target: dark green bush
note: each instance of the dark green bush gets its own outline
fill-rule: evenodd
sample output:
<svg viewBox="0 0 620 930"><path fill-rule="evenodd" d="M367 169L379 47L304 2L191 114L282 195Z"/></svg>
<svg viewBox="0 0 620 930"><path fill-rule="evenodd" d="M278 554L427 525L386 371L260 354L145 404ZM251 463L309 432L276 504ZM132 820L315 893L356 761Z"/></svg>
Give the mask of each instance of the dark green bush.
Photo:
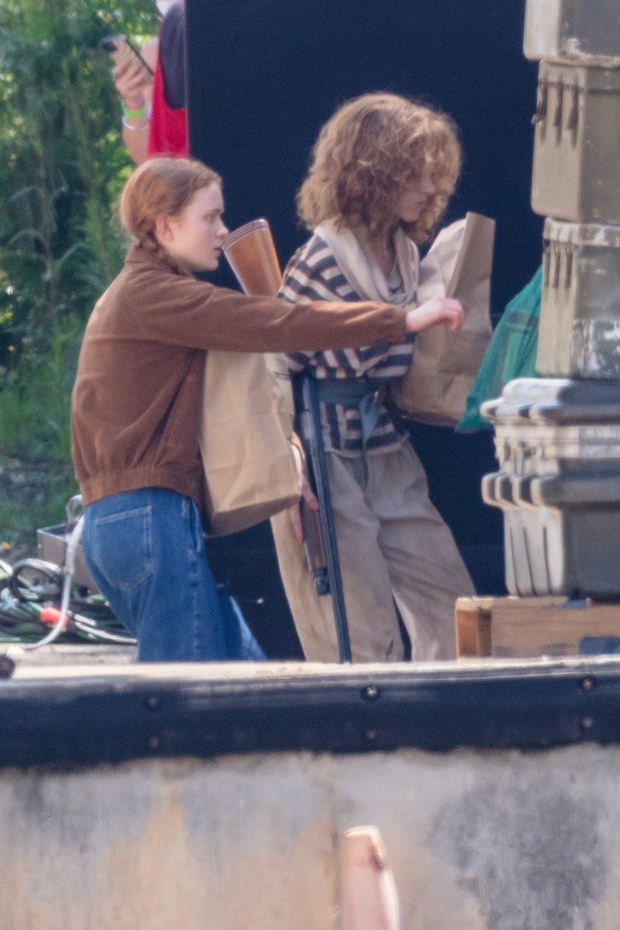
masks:
<svg viewBox="0 0 620 930"><path fill-rule="evenodd" d="M31 542L37 525L61 520L65 497L74 492L69 450L69 404L81 332L95 301L123 265L123 239L114 215L114 203L132 167L121 140L119 103L110 75L111 61L100 45L102 36L122 32L139 41L157 30L157 18L154 0L128 0L119 11L109 0L4 0L0 8L0 541ZM37 475L34 489L28 473Z"/></svg>

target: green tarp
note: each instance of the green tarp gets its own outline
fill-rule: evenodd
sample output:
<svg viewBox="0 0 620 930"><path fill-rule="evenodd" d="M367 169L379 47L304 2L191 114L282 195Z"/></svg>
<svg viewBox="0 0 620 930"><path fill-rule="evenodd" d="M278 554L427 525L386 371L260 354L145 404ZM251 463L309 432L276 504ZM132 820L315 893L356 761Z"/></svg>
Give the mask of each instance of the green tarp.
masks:
<svg viewBox="0 0 620 930"><path fill-rule="evenodd" d="M541 267L529 283L508 305L494 332L469 395L462 418L456 427L457 431L488 429L493 427L480 416L480 405L485 401L499 397L505 384L516 378L537 376L535 368L538 340L538 326L540 309L542 278Z"/></svg>

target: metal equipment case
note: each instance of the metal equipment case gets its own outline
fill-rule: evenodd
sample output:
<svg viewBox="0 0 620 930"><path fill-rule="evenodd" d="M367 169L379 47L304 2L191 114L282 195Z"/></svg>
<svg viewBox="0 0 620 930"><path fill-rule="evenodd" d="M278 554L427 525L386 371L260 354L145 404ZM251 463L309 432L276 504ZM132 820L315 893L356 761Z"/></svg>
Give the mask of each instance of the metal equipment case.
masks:
<svg viewBox="0 0 620 930"><path fill-rule="evenodd" d="M38 557L61 567L65 565L67 547L70 534L75 525L64 523L37 530L37 543ZM74 583L79 587L84 587L91 593L95 593L99 590L86 565L81 544L78 544L75 555Z"/></svg>
<svg viewBox="0 0 620 930"><path fill-rule="evenodd" d="M538 213L576 222L592 222L620 224L620 159L618 155L618 141L620 137L620 69L589 68L565 64L554 64L544 61L540 64L537 100L532 187L532 208Z"/></svg>
<svg viewBox="0 0 620 930"><path fill-rule="evenodd" d="M481 490L486 503L503 509L506 558L506 584L511 594L522 596L560 594L583 597L614 598L620 597L620 383L580 382L563 379L521 379L508 383L500 399L483 404L481 413L495 424L495 445L501 471L484 477Z"/></svg>
<svg viewBox="0 0 620 930"><path fill-rule="evenodd" d="M527 0L524 43L524 55L531 60L568 60L591 64L620 65L620 6L616 0Z"/></svg>
<svg viewBox="0 0 620 930"><path fill-rule="evenodd" d="M600 379L620 378L620 227L595 224L577 224L561 222L547 218L544 229L543 283L537 364L539 374Z"/></svg>

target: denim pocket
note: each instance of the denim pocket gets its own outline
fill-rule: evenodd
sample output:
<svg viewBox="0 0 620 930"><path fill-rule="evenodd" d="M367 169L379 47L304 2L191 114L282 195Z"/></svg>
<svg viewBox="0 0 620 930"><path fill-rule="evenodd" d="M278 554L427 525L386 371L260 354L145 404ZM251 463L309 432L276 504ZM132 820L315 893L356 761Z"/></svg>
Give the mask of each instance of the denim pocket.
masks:
<svg viewBox="0 0 620 930"><path fill-rule="evenodd" d="M110 585L121 590L131 589L153 574L152 519L152 507L150 506L100 517L93 520L91 539L91 554L98 569Z"/></svg>

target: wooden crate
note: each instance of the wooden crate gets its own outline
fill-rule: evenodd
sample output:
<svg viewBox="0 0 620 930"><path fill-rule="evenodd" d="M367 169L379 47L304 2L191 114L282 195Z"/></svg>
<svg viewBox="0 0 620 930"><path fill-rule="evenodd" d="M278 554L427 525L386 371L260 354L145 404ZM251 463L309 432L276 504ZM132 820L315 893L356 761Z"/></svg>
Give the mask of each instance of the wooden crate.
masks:
<svg viewBox="0 0 620 930"><path fill-rule="evenodd" d="M595 604L588 601L571 602L561 597L521 598L517 597L491 598L458 598L455 610L457 657L487 656L504 657L563 656L579 654L582 639L592 637L609 637L620 638L620 604Z"/></svg>

